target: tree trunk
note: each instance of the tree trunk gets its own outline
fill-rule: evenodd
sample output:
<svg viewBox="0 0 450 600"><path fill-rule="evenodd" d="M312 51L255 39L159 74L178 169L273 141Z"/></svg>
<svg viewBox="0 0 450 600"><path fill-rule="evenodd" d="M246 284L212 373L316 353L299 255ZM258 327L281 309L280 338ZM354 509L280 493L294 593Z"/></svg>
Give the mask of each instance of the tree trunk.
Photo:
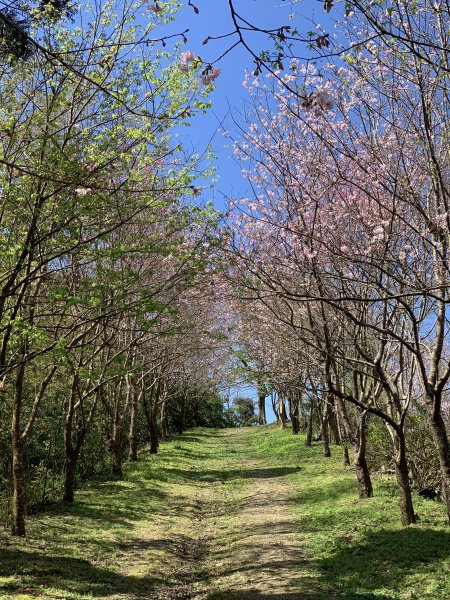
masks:
<svg viewBox="0 0 450 600"><path fill-rule="evenodd" d="M185 414L186 400L186 396L184 392L183 392L180 398L179 411L178 426L177 430L178 434L182 434L184 430L185 426Z"/></svg>
<svg viewBox="0 0 450 600"><path fill-rule="evenodd" d="M327 401L325 404L325 408L324 415L320 414L321 421L321 433L320 431L323 447L323 456L329 458L327 457L331 457L331 454L329 442L329 430L328 425L330 410L331 408ZM318 412L320 413L320 408Z"/></svg>
<svg viewBox="0 0 450 600"><path fill-rule="evenodd" d="M75 410L75 403L78 386L78 377L75 373L72 383L71 390L65 422L64 432L65 452L65 470L64 491L63 500L66 502L72 503L74 499L75 475L76 471L77 457L72 438L73 432L73 426Z"/></svg>
<svg viewBox="0 0 450 600"><path fill-rule="evenodd" d="M280 426L281 430L286 428L286 424L287 418L286 409L284 399L284 393L280 392L279 392L278 396L279 404L279 408Z"/></svg>
<svg viewBox="0 0 450 600"><path fill-rule="evenodd" d="M63 498L64 502L72 503L74 501L75 479L76 470L78 455L73 449L70 454L66 453L65 475L64 488L64 494Z"/></svg>
<svg viewBox="0 0 450 600"><path fill-rule="evenodd" d="M310 408L308 416L307 429L306 439L305 442L305 446L309 447L312 445L313 429L313 404L311 400Z"/></svg>
<svg viewBox="0 0 450 600"><path fill-rule="evenodd" d="M21 438L20 424L23 395L23 385L25 370L25 359L19 367L15 384L15 391L11 430L12 446L12 472L13 486L12 509L12 535L17 536L25 536L25 491L23 461L23 444Z"/></svg>
<svg viewBox="0 0 450 600"><path fill-rule="evenodd" d="M22 444L20 443L13 442L12 449L12 464L13 486L12 511L12 536L25 536L25 496L24 475L22 453Z"/></svg>
<svg viewBox="0 0 450 600"><path fill-rule="evenodd" d="M450 446L445 424L440 409L440 398L438 403L435 401L434 409L430 416L431 425L433 438L438 451L440 466L443 482L443 490L444 500L446 503L448 520L450 524Z"/></svg>
<svg viewBox="0 0 450 600"><path fill-rule="evenodd" d="M264 393L260 390L258 394L258 423L259 425L263 425L267 423L265 405L265 400L266 398Z"/></svg>
<svg viewBox="0 0 450 600"><path fill-rule="evenodd" d="M322 431L323 456L327 458L332 456L331 455L331 454L329 442L328 427L328 423L324 420Z"/></svg>
<svg viewBox="0 0 450 600"><path fill-rule="evenodd" d="M293 398L289 395L289 408L291 419L292 433L295 435L299 433L299 400L296 394Z"/></svg>
<svg viewBox="0 0 450 600"><path fill-rule="evenodd" d="M359 487L359 498L366 498L373 497L373 489L370 474L367 463L366 456L366 448L368 428L368 414L362 411L359 411L359 416L358 429L353 448L354 452L354 459L355 469Z"/></svg>
<svg viewBox="0 0 450 600"><path fill-rule="evenodd" d="M131 412L130 417L129 440L129 461L137 461L137 428L138 406L138 395L132 383L128 383L133 387L130 392L132 396L131 399Z"/></svg>
<svg viewBox="0 0 450 600"><path fill-rule="evenodd" d="M350 459L349 454L348 447L346 443L345 442L342 446L343 456L343 465L345 466L349 466L350 464Z"/></svg>
<svg viewBox="0 0 450 600"><path fill-rule="evenodd" d="M406 526L416 522L413 506L409 477L404 432L400 430L395 430L391 427L389 428L393 440L394 448L394 455L395 469L398 488L401 519L402 525Z"/></svg>
<svg viewBox="0 0 450 600"><path fill-rule="evenodd" d="M150 421L149 425L150 441L150 454L157 454L159 447L159 433L157 423L157 401L156 396L153 400L150 412Z"/></svg>
<svg viewBox="0 0 450 600"><path fill-rule="evenodd" d="M276 422L279 423L280 419L279 411L278 408L275 396L275 393L271 393L271 398L272 408L276 418Z"/></svg>
<svg viewBox="0 0 450 600"><path fill-rule="evenodd" d="M167 405L167 396L165 395L162 402L161 407L161 438L166 440L169 436L168 416Z"/></svg>
<svg viewBox="0 0 450 600"><path fill-rule="evenodd" d="M122 454L123 432L123 426L120 421L120 417L116 416L115 422L113 428L113 434L110 441L110 448L112 467L112 472L114 476L118 477L122 477L123 473L122 466L123 458Z"/></svg>
<svg viewBox="0 0 450 600"><path fill-rule="evenodd" d="M340 445L341 440L338 423L333 400L333 406L330 407L328 424L329 422L330 442L335 445Z"/></svg>

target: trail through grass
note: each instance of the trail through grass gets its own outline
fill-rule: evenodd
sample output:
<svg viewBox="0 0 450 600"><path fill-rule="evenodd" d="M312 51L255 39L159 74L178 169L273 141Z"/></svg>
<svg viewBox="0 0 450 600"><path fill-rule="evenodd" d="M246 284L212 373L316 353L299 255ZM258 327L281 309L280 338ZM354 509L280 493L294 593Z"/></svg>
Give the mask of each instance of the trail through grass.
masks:
<svg viewBox="0 0 450 600"><path fill-rule="evenodd" d="M358 500L352 470L341 466L338 448L331 459L322 459L319 446L305 449L303 437L269 427L217 431L196 429L163 444L159 456L142 453L139 462L128 466L124 480L104 483L78 493L74 506L57 505L29 519L27 540L14 540L5 533L0 536L0 598L90 600L248 600L408 599L450 600L450 533L445 525L444 507L436 502L415 498L420 524L402 530L399 522L395 488L390 480L375 480L375 499Z"/></svg>

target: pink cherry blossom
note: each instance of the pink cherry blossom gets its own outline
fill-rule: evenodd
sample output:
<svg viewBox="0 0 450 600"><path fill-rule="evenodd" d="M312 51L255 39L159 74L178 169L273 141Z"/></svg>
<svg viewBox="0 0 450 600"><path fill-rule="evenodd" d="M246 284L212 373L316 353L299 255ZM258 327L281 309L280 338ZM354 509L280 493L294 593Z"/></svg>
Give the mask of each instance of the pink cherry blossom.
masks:
<svg viewBox="0 0 450 600"><path fill-rule="evenodd" d="M204 85L208 85L212 83L213 81L219 77L221 73L221 69L217 67L213 68L205 73L200 74L200 80Z"/></svg>

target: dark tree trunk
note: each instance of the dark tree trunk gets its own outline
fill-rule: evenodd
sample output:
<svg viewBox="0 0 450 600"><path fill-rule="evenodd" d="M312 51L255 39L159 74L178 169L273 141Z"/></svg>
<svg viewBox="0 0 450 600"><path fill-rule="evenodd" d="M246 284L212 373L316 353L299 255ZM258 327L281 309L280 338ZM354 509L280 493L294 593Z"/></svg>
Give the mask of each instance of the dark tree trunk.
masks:
<svg viewBox="0 0 450 600"><path fill-rule="evenodd" d="M285 404L284 399L284 393L280 392L279 391L278 397L279 405L280 429L285 429L286 427L287 417Z"/></svg>
<svg viewBox="0 0 450 600"><path fill-rule="evenodd" d="M259 389L258 396L258 423L259 425L263 425L267 423L266 417L266 413L265 402L266 398L265 393L260 390Z"/></svg>
<svg viewBox="0 0 450 600"><path fill-rule="evenodd" d="M130 392L131 396L131 404L130 402L131 410L130 416L129 439L129 460L134 462L138 460L137 453L137 431L138 409L138 402L139 398L134 385L130 381L131 388Z"/></svg>
<svg viewBox="0 0 450 600"><path fill-rule="evenodd" d="M142 398L144 410L146 417L150 442L150 454L157 454L159 445L159 434L157 424L157 409L156 400L153 393L151 396L150 401L151 404L150 407L144 392Z"/></svg>
<svg viewBox="0 0 450 600"><path fill-rule="evenodd" d="M23 444L21 438L21 429L20 425L23 396L23 386L25 370L25 361L18 369L15 385L15 394L11 428L12 448L12 474L13 486L12 509L12 535L17 536L25 536L25 491L23 461Z"/></svg>
<svg viewBox="0 0 450 600"><path fill-rule="evenodd" d="M169 436L168 416L167 405L167 397L164 397L164 398L161 405L161 438L166 440Z"/></svg>
<svg viewBox="0 0 450 600"><path fill-rule="evenodd" d="M368 498L373 496L373 489L370 474L367 463L366 456L366 448L368 428L368 417L367 413L359 411L359 418L357 434L353 448L354 450L354 459L355 469L359 487L359 498Z"/></svg>
<svg viewBox="0 0 450 600"><path fill-rule="evenodd" d="M74 499L76 472L79 456L86 437L87 429L85 428L81 429L77 434L76 444L72 444L72 433L71 428L67 428L67 422L65 434L66 438L65 445L66 451L65 462L65 469L64 492L63 499L65 502L72 503Z"/></svg>
<svg viewBox="0 0 450 600"><path fill-rule="evenodd" d="M77 460L78 456L74 446L72 438L73 432L73 426L75 411L75 403L78 386L78 376L74 374L65 422L64 432L65 454L64 494L62 499L66 502L72 503L74 499L75 479Z"/></svg>
<svg viewBox="0 0 450 600"><path fill-rule="evenodd" d="M70 503L74 502L75 483L77 466L82 447L85 441L87 433L92 421L99 396L101 393L101 388L97 389L94 401L92 403L89 413L82 426L74 432L75 403L78 385L78 379L75 375L72 386L68 409L65 422L64 434L65 448L65 463L64 488L63 501ZM81 407L83 401L80 399Z"/></svg>
<svg viewBox="0 0 450 600"><path fill-rule="evenodd" d="M13 496L12 501L12 535L17 536L25 536L25 497L24 474L22 454L22 444L13 442L12 453Z"/></svg>
<svg viewBox="0 0 450 600"><path fill-rule="evenodd" d="M111 449L112 471L113 475L117 477L122 477L123 473L122 464L122 446L119 440L114 440L111 444Z"/></svg>
<svg viewBox="0 0 450 600"><path fill-rule="evenodd" d="M312 445L313 429L313 402L311 401L309 412L308 414L307 431L305 443L306 446L309 447Z"/></svg>
<svg viewBox="0 0 450 600"><path fill-rule="evenodd" d="M404 432L399 429L394 431L391 427L390 429L394 445L394 456L395 468L399 497L399 501L402 525L406 526L416 522L413 506L409 477Z"/></svg>
<svg viewBox="0 0 450 600"><path fill-rule="evenodd" d="M117 413L115 417L115 422L113 428L113 434L110 441L110 447L112 470L113 475L117 477L122 477L123 473L122 465L123 461L123 426L121 422L121 418Z"/></svg>
<svg viewBox="0 0 450 600"><path fill-rule="evenodd" d="M294 397L289 396L289 407L291 419L292 432L294 435L298 434L300 429L299 418L299 400L297 396L292 396Z"/></svg>
<svg viewBox="0 0 450 600"><path fill-rule="evenodd" d="M150 454L157 454L159 447L159 433L157 423L157 403L156 398L154 398L150 413L149 434L150 432Z"/></svg>
<svg viewBox="0 0 450 600"><path fill-rule="evenodd" d="M69 456L66 451L65 477L64 486L64 493L63 500L66 502L71 503L74 501L75 479L77 462L78 456L73 449Z"/></svg>
<svg viewBox="0 0 450 600"><path fill-rule="evenodd" d="M182 393L180 400L179 409L178 427L177 430L179 434L182 434L184 430L185 426L185 416L186 398L185 393Z"/></svg>
<svg viewBox="0 0 450 600"><path fill-rule="evenodd" d="M437 398L434 402L434 408L430 415L430 419L433 437L438 453L443 483L443 494L447 509L447 515L450 524L450 446L445 424L440 409L441 399Z"/></svg>

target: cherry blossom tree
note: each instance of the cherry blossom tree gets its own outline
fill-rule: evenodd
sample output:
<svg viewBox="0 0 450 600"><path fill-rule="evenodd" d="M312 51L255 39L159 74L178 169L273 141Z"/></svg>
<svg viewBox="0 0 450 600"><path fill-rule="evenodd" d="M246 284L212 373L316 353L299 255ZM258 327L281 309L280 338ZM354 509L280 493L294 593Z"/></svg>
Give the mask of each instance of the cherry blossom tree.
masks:
<svg viewBox="0 0 450 600"><path fill-rule="evenodd" d="M407 484L403 426L410 403L421 400L427 408L447 491L449 483L448 437L442 415L442 395L448 384L450 372L444 349L448 341L448 241L449 235L447 179L448 159L444 143L449 103L444 82L446 47L441 37L443 12L421 5L410 26L426 26L434 41L434 62L420 61L414 52L402 52L394 43L386 45L382 37L346 53L344 64L330 64L319 73L311 66L303 67L293 62L290 73L280 77L292 88L303 90L303 98L275 79L274 85L249 77L246 83L258 106L237 149L256 195L241 202L235 218L241 234L235 238L233 251L243 266L242 280L251 282L261 298L278 296L288 302L313 304L317 315L326 306L322 324L335 331L334 321L357 333L356 344L348 353L323 335L325 362L337 360L339 369L350 369L372 379L369 402L362 402L352 394L343 394L336 384L336 373L329 367L326 382L330 392L384 419L394 436L403 519L405 523L415 520ZM372 26L356 33L365 41Z"/></svg>

